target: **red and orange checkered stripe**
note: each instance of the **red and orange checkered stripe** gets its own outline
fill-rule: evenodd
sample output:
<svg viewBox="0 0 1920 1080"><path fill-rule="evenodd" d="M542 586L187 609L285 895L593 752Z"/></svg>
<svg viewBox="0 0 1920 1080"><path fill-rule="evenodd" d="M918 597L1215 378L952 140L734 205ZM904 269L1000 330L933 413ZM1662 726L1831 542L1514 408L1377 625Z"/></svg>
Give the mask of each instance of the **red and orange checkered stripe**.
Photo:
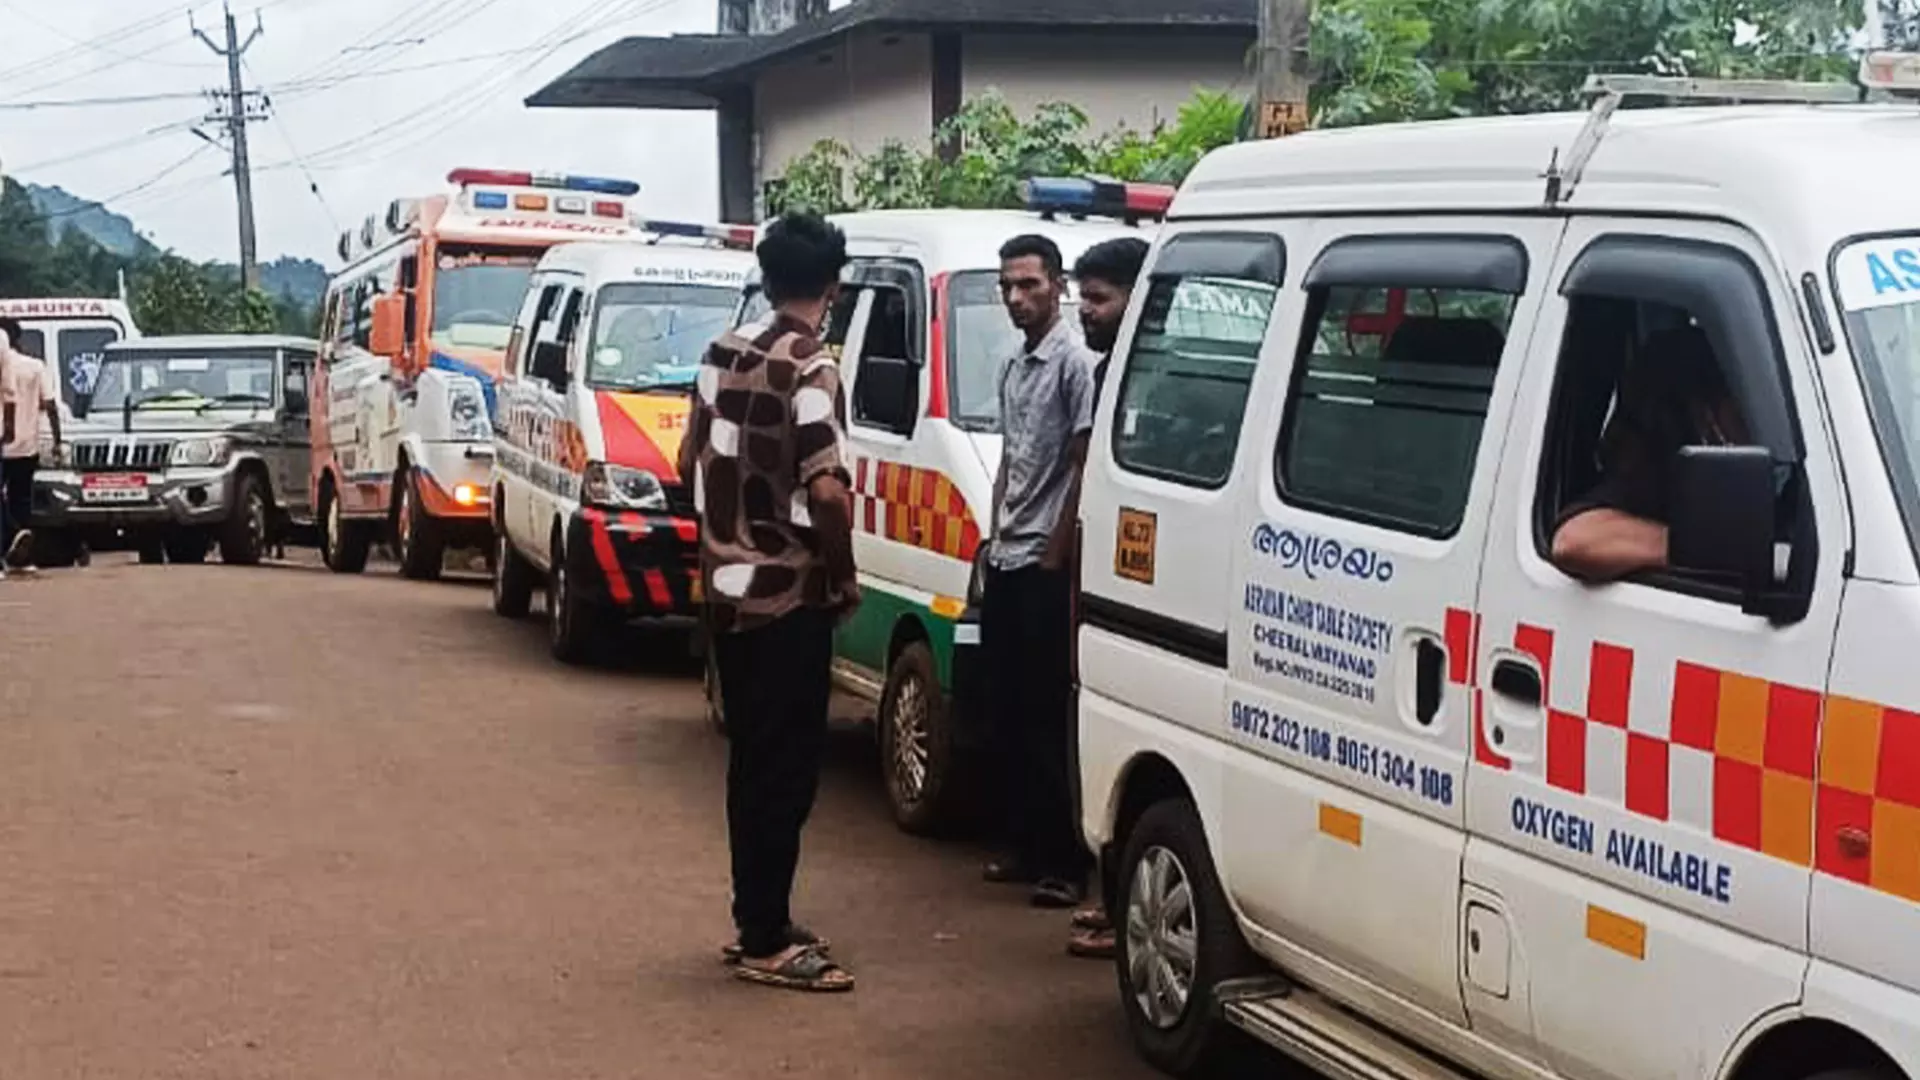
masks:
<svg viewBox="0 0 1920 1080"><path fill-rule="evenodd" d="M864 457L855 461L856 520L862 531L969 563L973 562L982 536L963 494L950 478L938 471Z"/></svg>
<svg viewBox="0 0 1920 1080"><path fill-rule="evenodd" d="M1918 902L1920 899L1920 715L1684 661L1675 662L1665 736L1630 721L1636 659L1633 649L1597 640L1589 645L1587 694L1583 710L1559 709L1552 694L1556 634L1548 628L1519 624L1512 646L1540 664L1549 705L1542 767L1547 785L1572 794L1614 801L1643 818L1698 827L1717 840ZM1476 763L1504 771L1514 767L1486 737L1476 660L1482 620L1474 613L1452 609L1446 620L1451 682L1471 692Z"/></svg>

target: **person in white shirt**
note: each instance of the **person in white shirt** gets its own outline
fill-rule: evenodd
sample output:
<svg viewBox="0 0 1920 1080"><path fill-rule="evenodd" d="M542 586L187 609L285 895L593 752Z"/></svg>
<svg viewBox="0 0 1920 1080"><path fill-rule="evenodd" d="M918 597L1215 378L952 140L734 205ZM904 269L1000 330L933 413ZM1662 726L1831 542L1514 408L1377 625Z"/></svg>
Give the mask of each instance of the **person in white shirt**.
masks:
<svg viewBox="0 0 1920 1080"><path fill-rule="evenodd" d="M34 476L42 450L41 419L46 418L56 455L63 441L57 393L44 361L19 351L14 344L22 339L22 327L14 319L0 317L0 430L0 509L0 563L19 569L32 569L30 519Z"/></svg>

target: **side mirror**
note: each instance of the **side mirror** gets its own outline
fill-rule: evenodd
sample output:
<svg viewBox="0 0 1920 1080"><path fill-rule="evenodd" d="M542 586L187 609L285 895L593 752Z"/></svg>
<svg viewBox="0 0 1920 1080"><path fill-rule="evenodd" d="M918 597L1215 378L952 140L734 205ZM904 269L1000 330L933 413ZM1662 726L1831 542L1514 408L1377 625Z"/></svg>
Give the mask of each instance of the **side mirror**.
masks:
<svg viewBox="0 0 1920 1080"><path fill-rule="evenodd" d="M863 356L858 365L854 398L855 420L901 435L911 435L915 428L919 410L919 367L909 360L878 356Z"/></svg>
<svg viewBox="0 0 1920 1080"><path fill-rule="evenodd" d="M556 342L536 341L533 346L530 372L533 377L548 382L557 390L564 389L568 381L566 346Z"/></svg>
<svg viewBox="0 0 1920 1080"><path fill-rule="evenodd" d="M1677 456L1670 503L1669 562L1675 569L1731 578L1738 582L1750 603L1776 587L1775 548L1777 506L1772 455L1766 447L1686 447Z"/></svg>
<svg viewBox="0 0 1920 1080"><path fill-rule="evenodd" d="M405 351L405 330L407 298L404 294L385 294L375 298L373 303L369 345L369 351L377 355L391 359L400 357Z"/></svg>

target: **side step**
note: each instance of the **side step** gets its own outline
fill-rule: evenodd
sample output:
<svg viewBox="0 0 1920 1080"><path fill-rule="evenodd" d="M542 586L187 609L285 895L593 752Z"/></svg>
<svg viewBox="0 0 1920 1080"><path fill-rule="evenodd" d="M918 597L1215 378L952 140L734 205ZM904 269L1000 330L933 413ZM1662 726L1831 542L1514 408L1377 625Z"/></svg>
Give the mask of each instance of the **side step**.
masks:
<svg viewBox="0 0 1920 1080"><path fill-rule="evenodd" d="M1423 1053L1315 992L1281 980L1259 979L1222 985L1218 995L1225 1019L1258 1040L1299 1061L1331 1080L1471 1080L1469 1075Z"/></svg>

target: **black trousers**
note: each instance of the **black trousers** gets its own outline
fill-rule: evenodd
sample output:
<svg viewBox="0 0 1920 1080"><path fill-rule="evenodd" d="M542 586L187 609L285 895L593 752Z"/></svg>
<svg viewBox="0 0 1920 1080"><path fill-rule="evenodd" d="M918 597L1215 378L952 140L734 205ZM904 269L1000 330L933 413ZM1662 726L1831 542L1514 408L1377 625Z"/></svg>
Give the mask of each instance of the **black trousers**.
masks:
<svg viewBox="0 0 1920 1080"><path fill-rule="evenodd" d="M1090 864L1075 821L1074 730L1071 700L1072 575L1033 566L1010 571L991 570L986 580L981 613L982 648L988 669L995 743L1000 775L1008 780L1001 796L1001 838L1012 857L1032 875L1083 885Z"/></svg>
<svg viewBox="0 0 1920 1080"><path fill-rule="evenodd" d="M0 495L4 496L0 511L0 555L10 546L16 533L30 526L34 480L38 460L33 456L5 459L0 464Z"/></svg>
<svg viewBox="0 0 1920 1080"><path fill-rule="evenodd" d="M765 626L744 632L716 634L713 641L730 744L727 784L727 810L734 894L733 914L743 952L753 959L775 955L788 948L789 905L799 857L801 833L816 798L827 730L834 628L833 613L804 607Z"/></svg>

